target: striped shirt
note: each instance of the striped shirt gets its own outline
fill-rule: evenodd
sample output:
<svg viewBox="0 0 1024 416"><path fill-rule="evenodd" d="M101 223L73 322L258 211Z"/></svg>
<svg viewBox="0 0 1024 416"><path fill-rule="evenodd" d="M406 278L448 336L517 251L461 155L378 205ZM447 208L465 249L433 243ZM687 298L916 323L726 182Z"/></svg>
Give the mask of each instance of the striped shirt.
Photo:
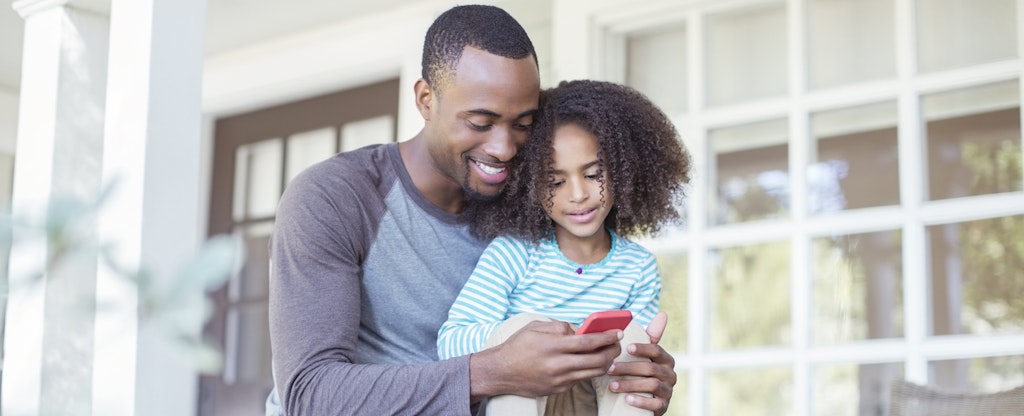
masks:
<svg viewBox="0 0 1024 416"><path fill-rule="evenodd" d="M603 260L594 264L576 264L564 256L553 238L534 244L508 237L497 237L485 250L472 274L450 309L447 321L440 328L437 341L439 358L445 359L480 351L493 330L505 320L519 313L532 312L579 326L590 313L608 310L629 309L633 314L635 322L647 326L658 311L661 282L654 255L636 243L612 233L612 248Z"/></svg>

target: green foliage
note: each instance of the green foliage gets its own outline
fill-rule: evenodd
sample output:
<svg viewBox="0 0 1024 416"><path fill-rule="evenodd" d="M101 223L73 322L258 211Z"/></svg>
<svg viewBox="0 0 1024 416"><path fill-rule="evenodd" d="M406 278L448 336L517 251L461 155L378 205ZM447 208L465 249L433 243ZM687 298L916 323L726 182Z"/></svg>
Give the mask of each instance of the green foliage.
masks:
<svg viewBox="0 0 1024 416"><path fill-rule="evenodd" d="M659 344L669 352L682 352L687 350L687 325L688 321L687 304L688 282L687 278L688 270L688 258L686 253L676 252L668 252L657 255L659 270L662 277L663 287L661 295L660 309L668 314L669 324Z"/></svg>
<svg viewBox="0 0 1024 416"><path fill-rule="evenodd" d="M818 343L843 343L875 338L897 337L903 335L902 278L901 233L897 231L884 231L872 233L833 236L814 239L812 247L812 260L814 264L812 271L813 290L812 295L814 341Z"/></svg>
<svg viewBox="0 0 1024 416"><path fill-rule="evenodd" d="M963 223L958 234L962 251L963 265L965 324L977 331L1015 332L1024 331L1024 281L1024 216L1010 216ZM1022 184L1022 155L1020 138L991 143L966 142L962 144L962 161L971 173L971 194L981 194L1014 191L1020 191Z"/></svg>
<svg viewBox="0 0 1024 416"><path fill-rule="evenodd" d="M712 314L710 340L712 349L756 347L787 344L790 337L790 286L789 243L771 243L765 244L727 248L719 252L717 267L718 271L712 284L711 308Z"/></svg>
<svg viewBox="0 0 1024 416"><path fill-rule="evenodd" d="M709 401L709 415L766 415L793 415L792 371L788 368L769 367L750 369L717 371L709 373L708 385Z"/></svg>

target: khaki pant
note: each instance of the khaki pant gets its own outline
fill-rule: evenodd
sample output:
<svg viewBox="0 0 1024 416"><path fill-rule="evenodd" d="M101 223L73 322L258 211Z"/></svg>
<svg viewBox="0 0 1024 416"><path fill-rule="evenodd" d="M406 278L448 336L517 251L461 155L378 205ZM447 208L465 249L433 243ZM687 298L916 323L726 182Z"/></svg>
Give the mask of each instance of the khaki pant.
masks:
<svg viewBox="0 0 1024 416"><path fill-rule="evenodd" d="M491 397L487 402L486 415L491 416L540 416L585 415L608 416L652 416L652 412L631 406L625 402L626 394L616 393L609 390L610 382L624 377L605 375L578 382L567 391L549 396L533 398L509 395ZM551 321L542 315L528 313L514 316L502 323L487 340L485 349L498 345L532 321ZM626 345L633 343L649 343L650 339L641 325L631 322L624 332L624 337L620 342L622 352L615 362L641 361L646 359L634 357L626 352Z"/></svg>

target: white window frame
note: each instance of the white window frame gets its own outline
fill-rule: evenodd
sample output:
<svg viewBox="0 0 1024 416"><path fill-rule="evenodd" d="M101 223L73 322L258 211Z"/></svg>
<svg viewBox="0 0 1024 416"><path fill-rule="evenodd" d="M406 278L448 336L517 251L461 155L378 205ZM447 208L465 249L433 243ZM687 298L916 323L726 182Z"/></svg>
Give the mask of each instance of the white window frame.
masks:
<svg viewBox="0 0 1024 416"><path fill-rule="evenodd" d="M554 73L563 79L590 78L624 82L626 35L642 30L683 23L687 29L688 92L686 113L670 114L693 157L693 183L686 200L688 227L682 232L642 242L657 252L682 252L688 254L687 322L670 322L670 330L688 330L687 351L674 351L678 371L689 379L688 400L688 415L707 415L707 370L788 364L793 369L794 415L812 415L812 366L833 363L903 363L906 380L927 384L929 361L1024 354L1024 334L929 336L927 226L1024 214L1024 192L984 195L936 201L926 201L924 126L920 116L922 95L1012 80L1024 85L1024 62L1021 58L928 74L916 74L915 0L895 0L897 74L895 78L809 92L805 80L806 36L803 25L806 0L787 0L789 96L714 108L705 106L703 51L705 14L764 4L767 0L683 1L555 0ZM813 345L811 338L811 239L836 234L853 234L895 229L902 233L904 337L836 345ZM808 214L806 168L814 147L810 127L811 113L875 103L894 100L899 107L898 134L900 205L849 210L819 218ZM790 346L726 351L707 351L709 250L768 241L789 241L791 253L791 315L792 341ZM790 126L789 159L791 198L789 218L719 226L708 226L707 201L713 188L708 173L714 162L708 158L707 131L713 128L784 117ZM1024 0L1017 0L1018 57L1024 57Z"/></svg>

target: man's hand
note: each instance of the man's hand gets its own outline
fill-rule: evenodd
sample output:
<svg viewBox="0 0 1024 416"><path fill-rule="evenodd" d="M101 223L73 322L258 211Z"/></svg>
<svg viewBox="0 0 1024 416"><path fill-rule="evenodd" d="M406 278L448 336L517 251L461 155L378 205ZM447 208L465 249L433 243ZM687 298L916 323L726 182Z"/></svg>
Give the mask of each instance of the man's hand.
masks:
<svg viewBox="0 0 1024 416"><path fill-rule="evenodd" d="M530 323L498 346L473 354L470 360L471 395L474 400L487 396L510 394L529 397L543 396L567 391L575 382L606 374L613 360L620 354L619 339L622 335L621 330L575 336L570 325L564 322L535 322Z"/></svg>
<svg viewBox="0 0 1024 416"><path fill-rule="evenodd" d="M648 327L647 332L651 339L651 344L630 344L627 348L627 353L637 357L648 358L652 361L621 362L616 363L608 370L609 375L641 377L636 379L623 379L612 383L609 388L615 392L648 393L654 397L648 397L637 394L630 394L627 398L627 402L632 406L653 411L657 415L663 415L667 410L677 378L674 368L675 362L674 358L658 345L667 324L667 313L659 312Z"/></svg>

